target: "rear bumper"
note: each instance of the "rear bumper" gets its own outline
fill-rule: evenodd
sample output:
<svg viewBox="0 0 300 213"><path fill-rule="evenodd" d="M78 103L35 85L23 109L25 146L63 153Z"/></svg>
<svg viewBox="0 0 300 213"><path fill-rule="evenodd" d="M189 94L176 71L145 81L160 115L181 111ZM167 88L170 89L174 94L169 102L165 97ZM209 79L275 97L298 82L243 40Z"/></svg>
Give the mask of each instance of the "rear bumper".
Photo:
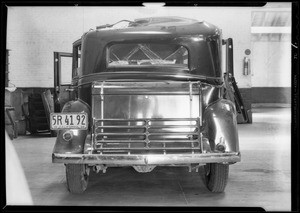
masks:
<svg viewBox="0 0 300 213"><path fill-rule="evenodd" d="M118 165L125 165L129 166L136 165L165 165L186 164L190 164L220 163L233 163L241 161L241 157L240 152L235 152L231 153L216 153L194 154L180 154L154 155L112 155L90 154L62 154L52 153L52 163L90 164L95 164Z"/></svg>

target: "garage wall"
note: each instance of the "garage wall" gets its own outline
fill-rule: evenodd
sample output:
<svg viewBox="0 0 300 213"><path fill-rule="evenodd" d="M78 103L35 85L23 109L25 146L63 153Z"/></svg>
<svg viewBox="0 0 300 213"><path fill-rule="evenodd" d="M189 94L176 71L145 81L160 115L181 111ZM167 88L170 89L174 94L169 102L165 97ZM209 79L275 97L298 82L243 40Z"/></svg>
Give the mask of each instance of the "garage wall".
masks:
<svg viewBox="0 0 300 213"><path fill-rule="evenodd" d="M285 35L285 41L254 41L252 44L253 53L252 74L252 103L268 103L287 104L291 104L291 50L290 35Z"/></svg>
<svg viewBox="0 0 300 213"><path fill-rule="evenodd" d="M83 31L82 27L78 27L76 23L81 23L83 18L82 13L78 13L76 7L69 12L62 8L8 7L7 34L7 48L10 49L10 60L9 73L10 83L18 87L53 87L53 51L61 51L70 52L72 47L72 41L76 40Z"/></svg>
<svg viewBox="0 0 300 213"><path fill-rule="evenodd" d="M251 47L250 35L251 21L251 8L211 7L172 7L157 9L152 9L133 7L8 7L8 14L7 47L10 51L10 71L9 75L10 83L18 87L53 87L53 51L70 52L72 49L72 43L82 35L86 31L99 25L116 22L123 19L127 19L131 20L138 18L156 16L178 16L200 20L204 20L220 27L223 31L224 38L232 37L234 41L235 71L236 78L241 88L247 88L251 86L250 76L246 77L242 75L243 59L245 50Z"/></svg>
<svg viewBox="0 0 300 213"><path fill-rule="evenodd" d="M264 41L260 42L255 40L252 45L253 54L252 73L252 87L291 87L291 45L290 41L280 41L276 42L270 41Z"/></svg>

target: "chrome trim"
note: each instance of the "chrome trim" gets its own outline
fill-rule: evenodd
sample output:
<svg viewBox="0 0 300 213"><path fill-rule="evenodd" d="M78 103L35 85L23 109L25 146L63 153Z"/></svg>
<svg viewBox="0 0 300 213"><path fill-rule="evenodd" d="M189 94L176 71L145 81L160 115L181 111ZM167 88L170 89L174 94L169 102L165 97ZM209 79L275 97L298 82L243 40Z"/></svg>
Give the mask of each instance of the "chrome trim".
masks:
<svg viewBox="0 0 300 213"><path fill-rule="evenodd" d="M151 118L147 119L94 119L94 150L103 154L113 154L110 152L126 153L129 155L131 151L137 151L140 153L133 153L141 155L149 151L162 152L165 154L174 154L172 153L166 153L166 151L171 152L176 150L195 152L193 151L202 152L200 145L203 137L199 138L200 134L199 118ZM159 124L162 122L168 122L166 121L177 123L181 121L188 123L186 124L177 125ZM140 122L139 124L125 125L131 122ZM106 125L104 124L108 121L110 124ZM151 155L155 153L147 153ZM187 129L183 129L184 126ZM159 152L154 154L160 154Z"/></svg>
<svg viewBox="0 0 300 213"><path fill-rule="evenodd" d="M95 101L93 97L91 100L91 109L92 107L91 114L91 118L90 118L92 121L92 123L90 127L91 131L91 141L90 148L90 152L91 154L94 149L94 140L95 134L94 136L95 124L95 120L94 116L95 112L94 113L95 107ZM91 87L92 91L94 88L94 84L92 84L91 86L92 88Z"/></svg>
<svg viewBox="0 0 300 213"><path fill-rule="evenodd" d="M175 164L210 163L232 163L241 161L241 157L240 152L235 152L231 153L216 153L194 154L184 154L152 155L112 155L90 154L66 154L52 153L52 163L61 163L84 164L96 164L119 165L126 165L130 166L137 165L171 165Z"/></svg>
<svg viewBox="0 0 300 213"><path fill-rule="evenodd" d="M102 82L100 89L100 96L101 106L100 104L101 109L99 110L101 110L100 119L103 119L104 117L104 82ZM95 86L94 84L94 88L97 88L96 84ZM103 122L101 124L103 127Z"/></svg>
<svg viewBox="0 0 300 213"><path fill-rule="evenodd" d="M192 101L192 95L198 95L199 90L198 92L197 88L193 88L193 84L200 88L200 81L193 82L177 81L149 81L145 82L141 81L135 82L115 82L95 81L93 84L92 94L98 95L99 93L103 95L133 95L131 94L140 95L189 95Z"/></svg>
<svg viewBox="0 0 300 213"><path fill-rule="evenodd" d="M204 150L203 139L203 135L199 130L199 137L200 141L199 139L200 143L200 148L202 152L203 153L205 153L203 152L207 150Z"/></svg>
<svg viewBox="0 0 300 213"><path fill-rule="evenodd" d="M199 81L199 125L201 129L202 125L203 108L202 104L203 106L203 100L202 89L202 85Z"/></svg>
<svg viewBox="0 0 300 213"><path fill-rule="evenodd" d="M95 81L118 81L124 79L128 79L130 76L130 80L146 79L149 75L153 76L157 76L161 80L165 79L182 80L189 80L193 81L195 80L206 81L214 82L214 86L218 86L222 87L223 81L223 77L211 77L195 75L187 73L173 72L167 72L169 73L161 72L155 72L133 71L124 71L112 72L108 70L106 70L106 71L98 73L93 73L78 77L78 86L82 86L93 83Z"/></svg>

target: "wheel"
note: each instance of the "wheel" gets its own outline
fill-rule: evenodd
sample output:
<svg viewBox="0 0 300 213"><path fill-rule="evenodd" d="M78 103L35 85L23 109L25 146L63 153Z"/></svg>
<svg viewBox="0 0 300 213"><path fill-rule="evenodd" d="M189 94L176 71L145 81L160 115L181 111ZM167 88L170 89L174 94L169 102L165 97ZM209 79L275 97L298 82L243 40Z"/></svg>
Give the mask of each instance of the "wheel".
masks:
<svg viewBox="0 0 300 213"><path fill-rule="evenodd" d="M204 178L206 186L211 192L224 192L225 188L227 184L228 177L229 171L229 165L223 164L212 163L205 165L204 168L205 173L204 174L205 178Z"/></svg>
<svg viewBox="0 0 300 213"><path fill-rule="evenodd" d="M86 164L66 164L66 178L68 190L72 193L83 193L86 189L88 184L89 170Z"/></svg>

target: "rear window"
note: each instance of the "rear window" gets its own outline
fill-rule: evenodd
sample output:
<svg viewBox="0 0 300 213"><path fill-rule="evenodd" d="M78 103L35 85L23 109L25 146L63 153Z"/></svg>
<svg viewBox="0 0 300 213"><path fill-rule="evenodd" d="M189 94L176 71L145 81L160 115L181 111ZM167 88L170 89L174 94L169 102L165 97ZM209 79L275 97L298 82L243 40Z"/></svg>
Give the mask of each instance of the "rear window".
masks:
<svg viewBox="0 0 300 213"><path fill-rule="evenodd" d="M184 47L180 45L176 44L164 44L142 43L129 44L114 44L108 48L108 67L119 67L142 66L172 66L188 68L188 50Z"/></svg>

